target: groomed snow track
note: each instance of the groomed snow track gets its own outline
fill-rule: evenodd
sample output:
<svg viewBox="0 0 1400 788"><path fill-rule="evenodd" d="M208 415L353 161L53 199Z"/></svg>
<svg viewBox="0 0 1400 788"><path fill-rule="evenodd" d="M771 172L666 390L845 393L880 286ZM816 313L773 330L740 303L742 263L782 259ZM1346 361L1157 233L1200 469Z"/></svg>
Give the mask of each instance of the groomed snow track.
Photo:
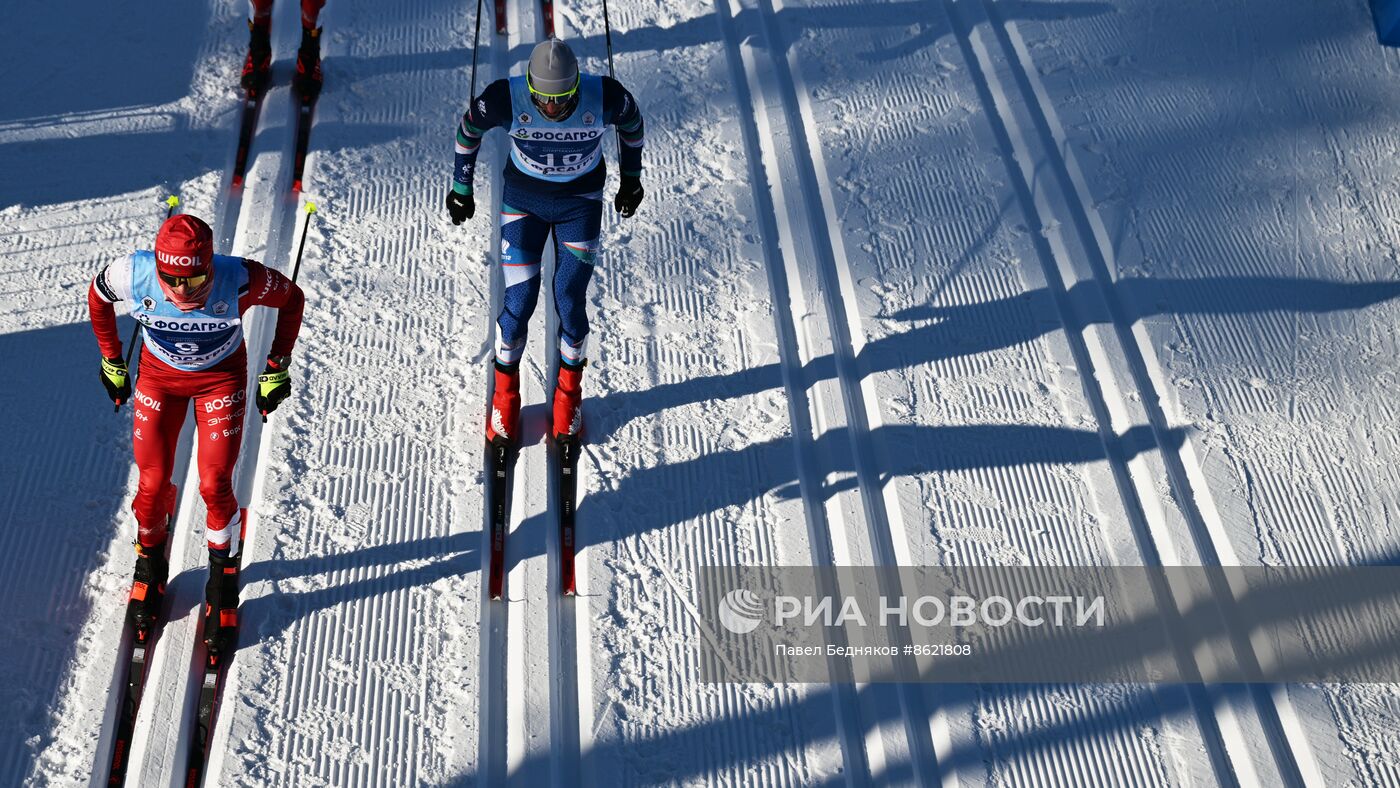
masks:
<svg viewBox="0 0 1400 788"><path fill-rule="evenodd" d="M1364 561L1393 553L1397 444L1377 436L1400 421L1356 370L1396 347L1395 253L1377 147L1331 127L1315 135L1326 167L1291 148L1293 180L1255 234L1187 206L1196 197L1224 215L1244 189L1210 176L1227 154L1156 144L1176 116L1194 132L1214 101L1258 116L1214 132L1262 170L1282 149L1261 131L1279 120L1327 124L1320 106L1372 108L1377 129L1400 114L1365 103L1348 74L1396 67L1365 50L1364 13L1252 3L1224 11L1246 54L1282 52L1290 25L1264 23L1271 14L1321 31L1301 45L1337 87L1248 109L1233 85L1311 90L1283 65L1220 65L1233 83L1184 65L1171 48L1116 43L1152 20L1185 42L1204 3L1157 11L1149 0L803 0L609 1L618 73L647 115L647 200L632 221L605 210L601 261L594 279L577 522L577 598L559 595L558 493L547 432L558 319L542 296L523 364L524 439L514 468L503 600L487 597L489 542L481 428L490 398L503 135L487 137L474 219L453 228L441 208L452 130L464 107L475 2L335 0L325 14L327 90L319 105L306 188L322 206L301 273L309 299L291 399L265 426L249 420L235 486L249 513L242 631L211 748L207 785L1122 785L1396 785L1392 687L1084 685L699 684L695 643L714 636L693 595L702 566L1203 565ZM66 623L80 647L41 632L34 647L66 673L3 658L0 673L39 708L5 723L17 745L0 752L0 783L99 783L110 755L118 601L127 581L129 532L110 536L129 427L80 417L82 451L2 414L34 451L29 463L0 455L8 492L89 475L105 497L58 510L81 526L53 556L31 549L14 526L44 510L22 494L0 508L0 544L21 589L48 575L91 576L83 596L24 597ZM275 70L241 197L228 194L228 164L180 147L180 133L233 148L227 87L242 39L241 2L219 0L198 62L224 64L167 103L0 119L0 145L51 145L71 133L156 135L200 165L176 178L186 210L215 218L220 249L289 269L301 215L289 191L294 110L287 90L296 38L294 4L278 4ZM181 495L172 553L171 616L154 654L127 785L179 784L194 710L204 517L186 429L177 466ZM155 226L159 196L118 181L108 194L51 194L53 206L5 208L20 229L0 234L0 272L36 293L56 275L71 300L99 257L141 244ZM84 317L57 295L22 296L0 320L0 347L59 384L56 408L87 380L29 350L34 342L85 358ZM506 36L485 7L477 89L519 70L543 28L537 0L506 0ZM606 71L601 0L555 0L555 24L592 72ZM1208 678L1219 662L1270 660L1240 641L1175 653L1180 670ZM1250 430L1253 417L1288 435L1291 420L1369 424L1350 442L1301 429L1288 447ZM261 364L273 321L261 313L249 319L250 364ZM1152 590L1167 615L1192 604L1164 585ZM1247 248L1254 241L1295 257L1294 272ZM25 270L35 252L60 258L52 274ZM1334 219L1367 240L1351 247L1328 228ZM1382 263L1351 263L1360 249L1386 249ZM0 414L34 406L0 392ZM1221 616L1245 589L1220 587ZM105 556L76 541L112 539Z"/></svg>

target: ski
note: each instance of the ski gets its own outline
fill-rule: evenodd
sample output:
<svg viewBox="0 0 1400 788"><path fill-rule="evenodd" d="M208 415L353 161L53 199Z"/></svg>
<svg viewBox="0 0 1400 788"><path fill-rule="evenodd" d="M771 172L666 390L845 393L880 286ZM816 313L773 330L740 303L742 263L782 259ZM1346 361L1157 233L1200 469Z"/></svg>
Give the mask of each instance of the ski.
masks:
<svg viewBox="0 0 1400 788"><path fill-rule="evenodd" d="M209 748L219 708L228 667L236 648L223 652L211 650L207 645L203 645L205 652L204 665L197 709L187 761L186 776L183 784L187 788L196 788L201 785L207 766L210 752ZM243 538L246 534L247 509L240 509L240 538L239 569L241 573L242 558L246 550L246 543ZM200 648L204 641L204 623L201 615L196 648Z"/></svg>
<svg viewBox="0 0 1400 788"><path fill-rule="evenodd" d="M577 437L558 439L557 485L560 507L559 517L560 539L560 570L561 593L569 597L575 595L575 524L577 481L577 465L580 443Z"/></svg>
<svg viewBox="0 0 1400 788"><path fill-rule="evenodd" d="M496 0L495 5L495 10L496 32L500 35L505 35L507 32L506 19L506 0Z"/></svg>
<svg viewBox="0 0 1400 788"><path fill-rule="evenodd" d="M150 627L142 629L129 624L130 636L122 640L127 651L126 658L127 668L124 692L119 711L108 781L108 785L121 785L124 780L134 733L135 723L147 676L148 657L153 651L156 638L161 622L157 621Z"/></svg>
<svg viewBox="0 0 1400 788"><path fill-rule="evenodd" d="M156 640L162 626L166 606L162 604L161 614L149 627L141 628L128 621L125 625L126 633L122 640L123 661L126 665L123 694L119 709L108 779L108 785L123 785L129 762L130 752L135 730L135 723L148 674L149 656L153 653ZM167 518L167 530L173 525L173 513Z"/></svg>
<svg viewBox="0 0 1400 788"><path fill-rule="evenodd" d="M489 502L491 517L490 534L489 581L489 595L492 600L502 599L504 582L504 552L506 535L508 530L508 508L512 466L515 452L508 443L494 444L487 442L487 463Z"/></svg>
<svg viewBox="0 0 1400 788"><path fill-rule="evenodd" d="M230 188L235 194L241 190L247 172L249 155L264 93L249 89L245 94L242 109L239 135Z"/></svg>
<svg viewBox="0 0 1400 788"><path fill-rule="evenodd" d="M544 25L544 32L546 39L555 38L554 11L554 7L553 0L541 0L541 8Z"/></svg>
<svg viewBox="0 0 1400 788"><path fill-rule="evenodd" d="M308 152L310 135L317 97L313 96L309 98L301 97L297 99L298 109L292 190L294 195L299 194L302 190L302 183L306 157Z"/></svg>

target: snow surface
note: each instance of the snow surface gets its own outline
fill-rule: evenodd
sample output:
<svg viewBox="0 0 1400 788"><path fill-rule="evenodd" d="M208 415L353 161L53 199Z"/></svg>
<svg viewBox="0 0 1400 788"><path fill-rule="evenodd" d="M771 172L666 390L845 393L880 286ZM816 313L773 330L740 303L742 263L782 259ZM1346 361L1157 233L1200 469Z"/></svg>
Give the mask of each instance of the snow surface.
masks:
<svg viewBox="0 0 1400 788"><path fill-rule="evenodd" d="M699 616L692 588L702 564L1345 564L1393 561L1400 541L1400 421L1395 408L1400 243L1395 52L1377 47L1366 3L1043 0L614 0L610 5L616 68L647 114L647 198L636 220L605 213L603 254L589 303L594 324L578 524L580 597L559 599L543 436L553 318L543 298L524 369L526 443L516 470L506 602L485 601L481 429L486 400L502 137L488 137L475 220L453 228L442 211L454 125L468 94L475 4L434 0L332 0L324 18L327 89L319 105L304 196L319 202L299 280L309 296L292 398L263 429L251 422L236 485L250 514L242 635L215 736L209 784L316 786L507 784L1400 785L1400 692L1393 684L1266 687L709 685L698 682L694 644L714 626ZM10 378L0 393L0 596L10 604L0 665L0 784L100 784L106 774L120 623L131 562L129 409L113 417L97 380L84 294L100 264L149 243L167 193L215 224L221 250L290 270L302 214L285 196L290 170L296 3L277 7L274 75L242 200L226 195L238 118L234 85L246 38L242 0L128 6L84 0L13 7L0 38L0 357ZM170 623L157 647L128 785L178 784L195 689L190 661L204 571L203 516L183 450ZM516 72L541 31L534 2L508 0L509 36L483 28L477 85ZM594 71L606 69L601 0L555 0L559 28ZM271 327L266 314L250 320L250 357L260 359Z"/></svg>

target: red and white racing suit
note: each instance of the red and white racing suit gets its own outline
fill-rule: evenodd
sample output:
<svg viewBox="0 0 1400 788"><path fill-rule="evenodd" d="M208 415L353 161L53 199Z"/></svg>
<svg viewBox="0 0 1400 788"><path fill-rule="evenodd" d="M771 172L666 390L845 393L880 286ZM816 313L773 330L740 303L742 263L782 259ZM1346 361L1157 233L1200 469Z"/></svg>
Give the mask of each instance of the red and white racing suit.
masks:
<svg viewBox="0 0 1400 788"><path fill-rule="evenodd" d="M301 19L303 28L316 29L320 11L324 7L326 0L301 0ZM255 22L265 22L270 19L274 0L250 0Z"/></svg>
<svg viewBox="0 0 1400 788"><path fill-rule="evenodd" d="M207 509L207 537L209 548L237 553L240 527L239 508L232 485L232 474L239 455L247 402L249 373L246 349L240 338L237 350L211 367L197 371L180 370L161 361L150 351L141 354L133 397L134 412L133 449L139 472L138 490L132 505L138 528L138 539L143 546L156 546L166 539L167 515L173 508L172 469L177 440L191 400L198 420L197 455L201 493ZM253 260L244 260L249 286L238 296L238 315L257 304L280 310L270 354L282 357L291 353L300 327L305 297L299 287L284 275ZM88 294L90 317L103 357L116 358L123 354L113 303L131 296L110 282L122 280L119 275L108 276L109 271L123 263L114 263L95 277Z"/></svg>

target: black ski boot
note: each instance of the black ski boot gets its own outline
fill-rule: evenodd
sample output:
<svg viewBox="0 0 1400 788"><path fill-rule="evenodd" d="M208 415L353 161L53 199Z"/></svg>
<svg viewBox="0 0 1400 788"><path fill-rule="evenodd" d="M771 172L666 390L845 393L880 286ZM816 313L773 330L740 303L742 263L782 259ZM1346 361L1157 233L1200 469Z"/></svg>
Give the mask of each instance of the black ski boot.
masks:
<svg viewBox="0 0 1400 788"><path fill-rule="evenodd" d="M226 557L210 552L210 574L206 586L206 600L204 630L205 641L211 656L231 650L235 647L238 622L239 587L238 582L238 558L234 556Z"/></svg>
<svg viewBox="0 0 1400 788"><path fill-rule="evenodd" d="M138 631L138 635L149 630L158 619L168 577L168 566L165 543L150 547L144 547L137 542L134 576L127 607L127 619Z"/></svg>
<svg viewBox="0 0 1400 788"><path fill-rule="evenodd" d="M253 93L260 93L266 86L269 80L271 57L270 32L270 22L258 23L250 19L248 25L250 32L250 39L248 51L242 71L241 84L244 89Z"/></svg>
<svg viewBox="0 0 1400 788"><path fill-rule="evenodd" d="M302 28L302 38L296 62L296 72L292 85L304 102L312 101L317 97L322 87L322 76L320 54L320 37L322 28Z"/></svg>

